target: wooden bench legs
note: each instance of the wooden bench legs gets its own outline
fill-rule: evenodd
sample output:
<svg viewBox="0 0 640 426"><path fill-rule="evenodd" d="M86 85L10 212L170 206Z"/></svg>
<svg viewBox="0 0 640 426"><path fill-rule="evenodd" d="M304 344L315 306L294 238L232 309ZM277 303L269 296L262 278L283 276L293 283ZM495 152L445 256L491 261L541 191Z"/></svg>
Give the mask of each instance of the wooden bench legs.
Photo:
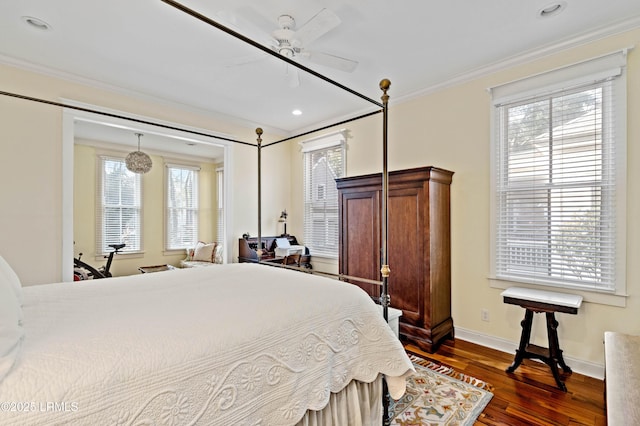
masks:
<svg viewBox="0 0 640 426"><path fill-rule="evenodd" d="M532 325L534 310L526 308L525 314L525 318L521 321L522 331L519 347L516 352L515 358L513 364L505 370L511 374L517 369L524 359L539 359L549 366L558 387L566 393L567 389L561 378L558 369L558 365L566 373L570 373L573 371L566 364L562 355L562 351L559 346L557 330L558 324L555 318L554 312L545 312L548 340L549 345L547 349L536 345L530 344L531 329Z"/></svg>

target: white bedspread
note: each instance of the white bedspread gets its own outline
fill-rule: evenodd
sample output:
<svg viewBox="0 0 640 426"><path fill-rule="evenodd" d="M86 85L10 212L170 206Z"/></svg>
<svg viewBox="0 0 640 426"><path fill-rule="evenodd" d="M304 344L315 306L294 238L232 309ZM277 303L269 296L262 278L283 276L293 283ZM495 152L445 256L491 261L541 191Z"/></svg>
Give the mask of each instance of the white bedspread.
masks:
<svg viewBox="0 0 640 426"><path fill-rule="evenodd" d="M24 287L24 325L26 335L19 360L0 386L0 424L140 425L147 424L295 425L307 409L319 410L327 404L330 392L339 392L353 379L371 383L381 372L386 375L392 397L397 398L405 391L404 375L412 369L410 360L368 296L356 286L284 269L245 263L162 272L102 280Z"/></svg>

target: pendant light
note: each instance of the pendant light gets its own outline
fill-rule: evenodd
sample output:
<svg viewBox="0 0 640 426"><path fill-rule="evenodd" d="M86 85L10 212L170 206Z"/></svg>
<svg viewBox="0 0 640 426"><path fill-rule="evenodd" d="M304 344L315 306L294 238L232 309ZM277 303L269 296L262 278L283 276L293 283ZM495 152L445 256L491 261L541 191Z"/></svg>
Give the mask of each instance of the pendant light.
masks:
<svg viewBox="0 0 640 426"><path fill-rule="evenodd" d="M125 160L126 166L128 170L134 173L144 174L148 172L152 167L152 161L150 157L145 153L140 150L140 138L144 135L140 133L135 134L138 138L138 150L132 152L128 154Z"/></svg>

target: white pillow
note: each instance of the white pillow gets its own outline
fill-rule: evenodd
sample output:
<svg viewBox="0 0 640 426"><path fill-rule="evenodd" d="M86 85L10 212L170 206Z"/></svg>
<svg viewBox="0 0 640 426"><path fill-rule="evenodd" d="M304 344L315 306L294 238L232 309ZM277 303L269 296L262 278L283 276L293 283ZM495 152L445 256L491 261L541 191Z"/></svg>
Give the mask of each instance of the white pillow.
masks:
<svg viewBox="0 0 640 426"><path fill-rule="evenodd" d="M22 309L18 300L15 294L14 284L7 278L7 274L3 272L0 276L0 382L6 376L13 366L18 356L24 332L22 325Z"/></svg>
<svg viewBox="0 0 640 426"><path fill-rule="evenodd" d="M276 246L279 248L288 248L290 247L290 243L288 239L286 238L277 238L276 241Z"/></svg>
<svg viewBox="0 0 640 426"><path fill-rule="evenodd" d="M206 244L202 242L198 242L195 248L194 253L193 260L196 261L214 262L214 252L216 243L212 243Z"/></svg>
<svg viewBox="0 0 640 426"><path fill-rule="evenodd" d="M11 267L1 255L0 257L0 276L0 280L6 279L12 288L16 298L21 306L22 302L22 286L18 276Z"/></svg>
<svg viewBox="0 0 640 426"><path fill-rule="evenodd" d="M222 264L224 262L223 259L223 245L221 244L217 244L215 249L214 252L214 262L218 264Z"/></svg>

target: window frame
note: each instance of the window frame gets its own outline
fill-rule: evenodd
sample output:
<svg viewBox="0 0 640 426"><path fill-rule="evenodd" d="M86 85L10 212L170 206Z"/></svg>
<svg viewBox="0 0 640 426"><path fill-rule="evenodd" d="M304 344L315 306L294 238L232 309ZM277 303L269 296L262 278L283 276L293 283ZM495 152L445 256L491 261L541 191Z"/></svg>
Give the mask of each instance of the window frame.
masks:
<svg viewBox="0 0 640 426"><path fill-rule="evenodd" d="M550 290L556 289L582 295L586 301L621 306L626 304L626 160L626 50L622 50L495 87L489 89L492 96L491 115L491 146L490 169L491 180L490 221L490 286L498 288L507 288L515 282L526 287ZM550 282L511 276L499 278L497 271L497 252L499 202L497 193L501 151L504 146L500 138L502 131L498 114L502 105L512 104L518 101L531 103L535 97L550 97L562 92L602 80L609 80L613 99L611 117L615 117L611 129L615 153L612 172L615 185L615 200L612 205L615 218L615 245L614 288L610 290L586 288L564 284L560 282ZM610 112L603 109L604 115Z"/></svg>
<svg viewBox="0 0 640 426"><path fill-rule="evenodd" d="M200 207L200 196L199 192L200 182L200 178L199 174L201 167L196 165L178 162L168 161L164 165L164 249L165 253L179 252L189 248L194 247L198 240L199 233ZM171 198L169 195L169 180L172 169L186 170L194 173L194 179L193 190L195 197L195 206L187 207L173 207L168 205ZM169 213L171 209L185 210L195 212L195 221L194 219L195 228L193 232L193 240L182 245L176 246L171 246L170 229L169 219L173 216Z"/></svg>
<svg viewBox="0 0 640 426"><path fill-rule="evenodd" d="M105 179L105 161L119 162L126 170L125 155L117 153L98 152L96 155L96 194L95 198L96 210L96 229L95 252L96 259L101 259L113 250L107 246L109 243L104 244L105 239L105 234L104 225L106 221L104 216L105 206L104 199ZM122 255L132 255L144 253L144 237L143 220L144 192L142 175L137 174L127 171L127 173L133 175L136 180L138 205L130 208L136 208L138 213L138 223L139 245L136 249L132 249L130 243L119 252ZM110 243L115 244L123 242L122 238L117 242Z"/></svg>
<svg viewBox="0 0 640 426"><path fill-rule="evenodd" d="M302 210L303 212L303 233L304 243L309 249L311 254L315 257L333 259L338 259L339 255L339 219L338 198L337 187L335 193L335 206L336 216L327 218L322 221L323 226L320 232L314 234L324 233L328 238L335 237L335 250L327 249L327 245L316 246L310 234L309 236L309 229L318 225L313 224L319 222L308 216L308 204L312 203L332 201L328 199L330 189L326 187L326 182L308 182L308 176L311 177L311 172L308 168L308 156L321 151L332 149L339 149L341 154L341 169L338 178L346 176L346 164L347 160L346 151L346 134L347 130L343 129L342 130L304 141L299 143L303 157L302 177L303 185ZM321 185L323 188L323 199L319 199L317 190ZM332 226L332 219L334 219L335 236L331 231Z"/></svg>
<svg viewBox="0 0 640 426"><path fill-rule="evenodd" d="M224 166L218 166L216 170L217 206L217 222L216 227L217 231L216 242L221 245L225 245L226 225L225 214L224 189L226 176L225 175Z"/></svg>

